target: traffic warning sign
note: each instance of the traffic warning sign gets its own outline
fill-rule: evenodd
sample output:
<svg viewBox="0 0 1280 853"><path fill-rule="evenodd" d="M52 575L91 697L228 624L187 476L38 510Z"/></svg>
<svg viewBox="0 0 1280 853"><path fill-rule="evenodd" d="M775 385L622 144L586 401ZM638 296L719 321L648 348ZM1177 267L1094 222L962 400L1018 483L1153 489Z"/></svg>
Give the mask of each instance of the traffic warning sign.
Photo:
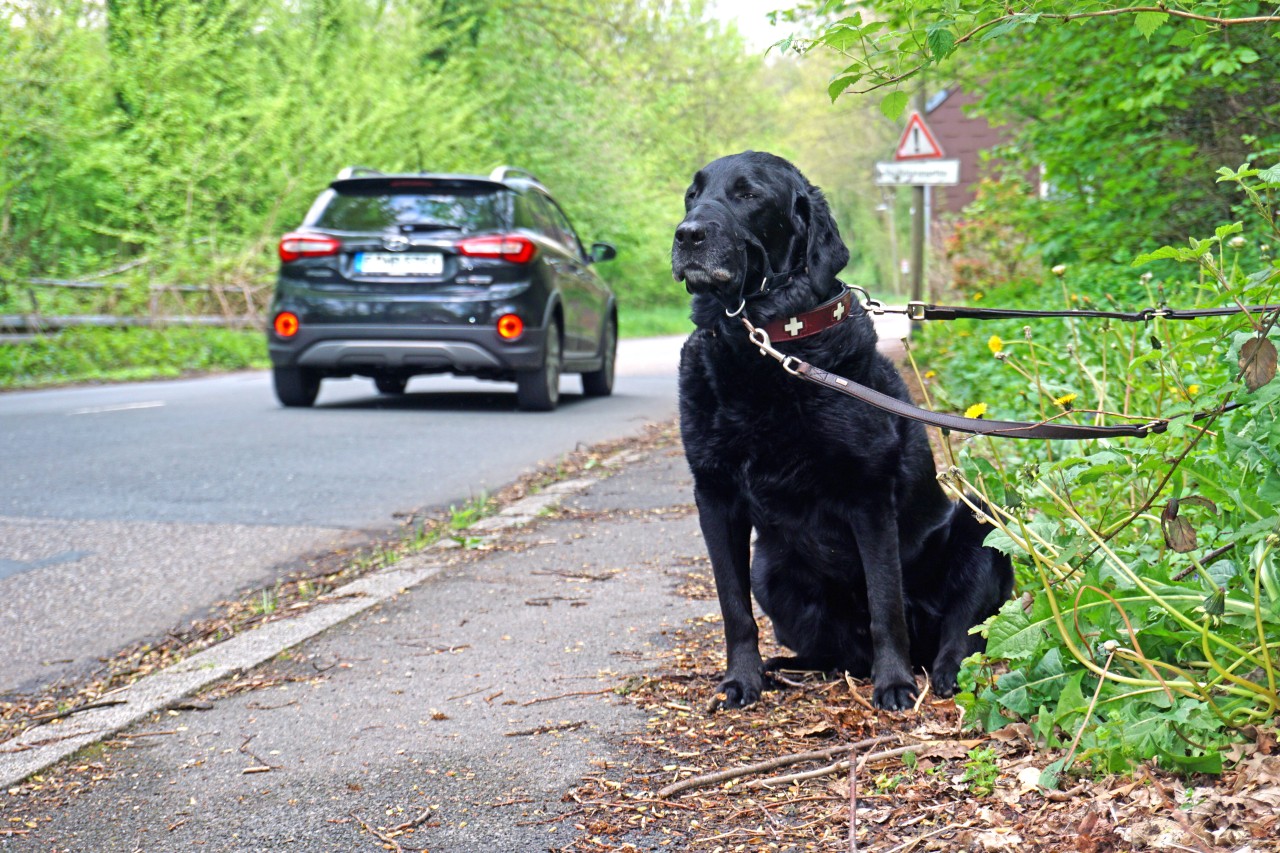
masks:
<svg viewBox="0 0 1280 853"><path fill-rule="evenodd" d="M896 149L894 157L895 161L932 159L942 158L944 155L941 147L919 113L913 111L909 117L905 129Z"/></svg>

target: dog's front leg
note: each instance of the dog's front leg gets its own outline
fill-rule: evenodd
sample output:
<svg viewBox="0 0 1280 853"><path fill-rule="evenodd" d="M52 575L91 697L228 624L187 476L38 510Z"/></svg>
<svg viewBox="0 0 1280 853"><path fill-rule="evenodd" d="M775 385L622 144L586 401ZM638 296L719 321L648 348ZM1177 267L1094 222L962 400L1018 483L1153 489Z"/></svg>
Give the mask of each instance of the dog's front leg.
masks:
<svg viewBox="0 0 1280 853"><path fill-rule="evenodd" d="M745 509L738 500L695 485L695 498L699 513L699 521L712 566L724 627L727 656L727 675L717 689L718 696L711 704L711 711L723 707L742 707L757 702L763 685L763 667L758 645L758 632L752 608L750 581L750 543L751 525Z"/></svg>
<svg viewBox="0 0 1280 853"><path fill-rule="evenodd" d="M884 710L904 710L913 706L916 696L916 685L910 663L909 645L896 513L891 495L883 495L881 500L864 502L854 513L853 528L866 579L873 648L872 678L874 687L872 704Z"/></svg>

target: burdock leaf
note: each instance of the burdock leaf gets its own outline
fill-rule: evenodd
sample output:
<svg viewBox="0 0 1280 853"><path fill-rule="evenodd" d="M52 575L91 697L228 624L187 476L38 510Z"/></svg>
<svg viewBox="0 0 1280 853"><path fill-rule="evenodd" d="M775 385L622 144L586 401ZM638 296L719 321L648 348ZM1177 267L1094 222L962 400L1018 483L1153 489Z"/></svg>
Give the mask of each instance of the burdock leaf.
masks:
<svg viewBox="0 0 1280 853"><path fill-rule="evenodd" d="M1239 365L1242 371L1242 377L1249 391L1253 392L1266 385L1275 377L1277 370L1277 351L1274 343L1265 338L1252 338L1241 347Z"/></svg>

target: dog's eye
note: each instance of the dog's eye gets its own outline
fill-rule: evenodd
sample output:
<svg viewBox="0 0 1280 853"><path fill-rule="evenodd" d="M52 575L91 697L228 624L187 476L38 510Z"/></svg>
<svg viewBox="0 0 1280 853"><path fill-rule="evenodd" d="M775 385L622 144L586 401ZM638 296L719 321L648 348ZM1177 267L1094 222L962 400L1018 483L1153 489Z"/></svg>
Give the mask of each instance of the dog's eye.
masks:
<svg viewBox="0 0 1280 853"><path fill-rule="evenodd" d="M757 197L755 193L748 190L741 190L736 193L736 197L741 200L749 200Z"/></svg>

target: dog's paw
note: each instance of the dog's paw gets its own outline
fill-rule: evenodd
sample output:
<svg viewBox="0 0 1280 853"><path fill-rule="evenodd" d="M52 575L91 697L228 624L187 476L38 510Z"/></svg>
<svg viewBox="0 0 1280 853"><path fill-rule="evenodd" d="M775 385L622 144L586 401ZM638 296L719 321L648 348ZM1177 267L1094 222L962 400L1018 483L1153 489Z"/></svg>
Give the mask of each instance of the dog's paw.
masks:
<svg viewBox="0 0 1280 853"><path fill-rule="evenodd" d="M930 672L930 690L941 698L948 698L955 695L958 689L958 666L951 664L936 666L934 671Z"/></svg>
<svg viewBox="0 0 1280 853"><path fill-rule="evenodd" d="M873 705L878 709L892 711L900 711L914 708L917 696L914 680L908 683L893 683L885 685L876 684L873 693Z"/></svg>
<svg viewBox="0 0 1280 853"><path fill-rule="evenodd" d="M716 693L707 709L712 712L724 709L744 708L754 704L759 700L763 684L761 677L757 676L753 679L745 678L727 678L718 685Z"/></svg>

